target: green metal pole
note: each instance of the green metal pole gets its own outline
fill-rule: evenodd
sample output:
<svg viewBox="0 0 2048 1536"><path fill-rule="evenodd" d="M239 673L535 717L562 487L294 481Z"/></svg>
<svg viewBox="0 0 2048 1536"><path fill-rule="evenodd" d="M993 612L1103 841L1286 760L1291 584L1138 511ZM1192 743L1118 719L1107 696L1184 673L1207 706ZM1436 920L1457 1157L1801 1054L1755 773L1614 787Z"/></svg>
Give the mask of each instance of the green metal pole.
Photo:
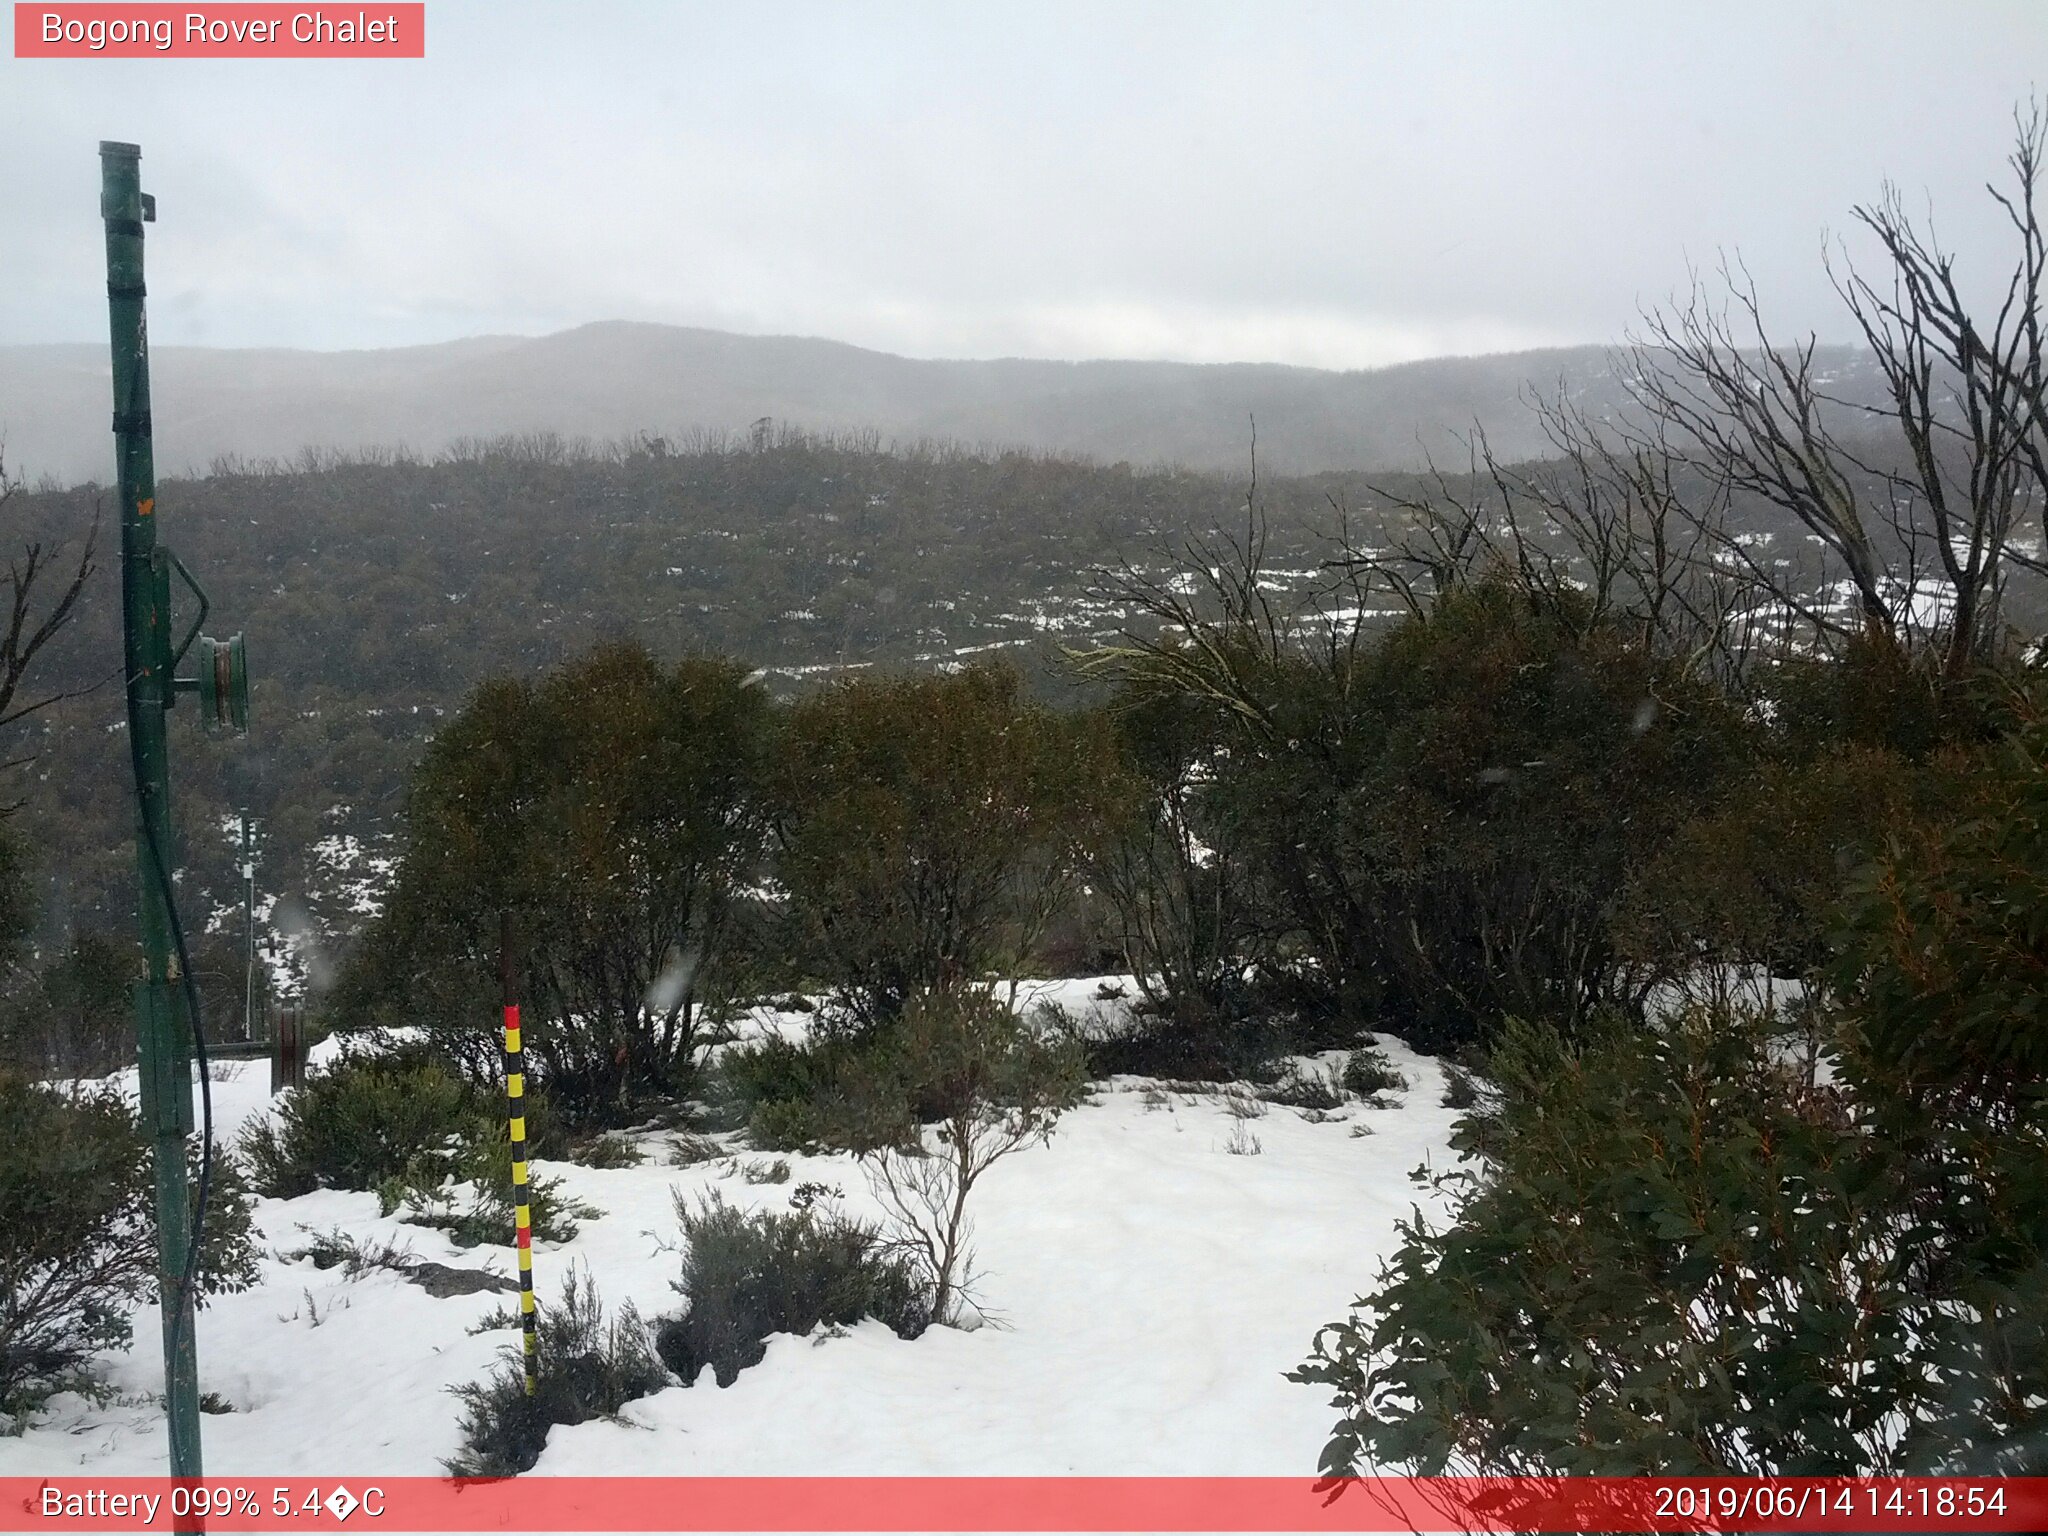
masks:
<svg viewBox="0 0 2048 1536"><path fill-rule="evenodd" d="M116 450L121 518L125 664L129 729L137 783L138 910L147 970L135 993L143 1120L153 1148L171 1476L185 1478L202 1476L199 1405L193 1299L184 1288L193 1219L187 1172L187 1140L193 1125L190 1022L185 1015L163 882L173 859L165 714L174 698L169 620L169 565L157 542L144 287L144 222L154 218L154 201L140 192L138 146L102 141L102 214L105 226Z"/></svg>
<svg viewBox="0 0 2048 1536"><path fill-rule="evenodd" d="M245 890L245 1000L243 1026L243 1041L254 1041L255 951L253 921L253 863L249 817L245 808L241 813L242 873Z"/></svg>

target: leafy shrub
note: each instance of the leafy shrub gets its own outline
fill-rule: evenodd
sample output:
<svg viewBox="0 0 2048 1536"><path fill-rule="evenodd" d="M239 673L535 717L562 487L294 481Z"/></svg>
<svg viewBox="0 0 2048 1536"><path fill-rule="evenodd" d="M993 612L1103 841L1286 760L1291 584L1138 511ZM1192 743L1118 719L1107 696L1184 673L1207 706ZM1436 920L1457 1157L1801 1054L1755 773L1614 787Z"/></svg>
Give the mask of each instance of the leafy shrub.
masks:
<svg viewBox="0 0 2048 1536"><path fill-rule="evenodd" d="M1882 750L1840 743L1810 759L1762 762L1738 780L1722 800L1688 821L1632 870L1615 907L1614 930L1624 961L1695 993L1746 973L1817 979L1832 957L1831 936L1846 863L1876 854L1883 838L1926 814L1920 802L1935 794L1939 774ZM1667 965L1663 958L1686 950L1695 957L1690 973Z"/></svg>
<svg viewBox="0 0 2048 1536"><path fill-rule="evenodd" d="M156 1294L156 1247L150 1150L134 1111L112 1091L72 1096L0 1073L0 1210L6 1213L0 1224L0 1425L19 1420L57 1390L94 1388L88 1370L98 1352L125 1346L131 1335L130 1308ZM231 1157L216 1154L197 1274L201 1296L246 1288L255 1277L246 1186Z"/></svg>
<svg viewBox="0 0 2048 1536"><path fill-rule="evenodd" d="M1461 1121L1453 1146L1484 1158L1437 1180L1454 1204L1442 1227L1419 1216L1401 1226L1402 1243L1353 1317L1325 1329L1297 1379L1332 1386L1343 1415L1322 1460L1335 1473L1368 1461L1429 1474L1858 1474L2014 1467L2013 1448L2038 1443L2048 1382L2048 1294L2039 1260L2048 1221L2042 1124L1913 1149L1852 1120L1785 1066L1768 1027L1755 1019L1699 1011L1654 1032L1604 1025L1573 1045L1549 1028L1510 1026L1493 1055L1498 1111Z"/></svg>
<svg viewBox="0 0 2048 1536"><path fill-rule="evenodd" d="M823 1144L824 1134L817 1107L807 1100L776 1100L763 1103L756 1108L747 1123L747 1139L755 1148L766 1151L809 1152Z"/></svg>
<svg viewBox="0 0 2048 1536"><path fill-rule="evenodd" d="M353 1049L307 1077L304 1086L283 1096L272 1117L255 1121L244 1133L239 1147L260 1192L285 1199L325 1186L374 1191L394 1179L424 1178L423 1161L452 1167L461 1147L493 1135L497 1118L479 1093L443 1066L425 1046L411 1045L394 1050Z"/></svg>
<svg viewBox="0 0 2048 1536"><path fill-rule="evenodd" d="M348 1279L357 1279L374 1271L407 1272L418 1262L410 1247L392 1239L379 1242L361 1239L336 1227L321 1231L308 1231L308 1241L304 1247L279 1254L287 1261L309 1259L320 1270L340 1268Z"/></svg>
<svg viewBox="0 0 2048 1536"><path fill-rule="evenodd" d="M380 1185L377 1191L383 1215L402 1210L405 1221L446 1230L460 1247L513 1243L516 1231L512 1145L503 1133L462 1144L450 1158L416 1159L407 1172ZM530 1172L526 1191L531 1231L539 1240L563 1244L576 1236L576 1219L595 1219L598 1210L564 1196L560 1179Z"/></svg>
<svg viewBox="0 0 2048 1536"><path fill-rule="evenodd" d="M616 1416L628 1402L661 1390L669 1381L649 1342L647 1330L630 1302L607 1324L597 1289L587 1272L572 1271L559 1304L538 1309L536 1394L526 1394L523 1343L506 1346L497 1369L484 1381L456 1389L466 1408L462 1429L464 1449L445 1464L452 1476L508 1477L530 1470L539 1458L551 1427Z"/></svg>
<svg viewBox="0 0 2048 1536"><path fill-rule="evenodd" d="M750 1145L765 1152L809 1152L824 1148L857 1149L901 1136L906 1125L939 1117L929 1082L902 1070L904 1043L900 1018L860 1033L834 1033L795 1042L773 1037L731 1049L721 1060L713 1088L724 1120L744 1123Z"/></svg>
<svg viewBox="0 0 2048 1536"><path fill-rule="evenodd" d="M636 1146L615 1136L600 1133L575 1140L564 1147L562 1156L582 1167L604 1170L633 1167L641 1164L644 1156Z"/></svg>
<svg viewBox="0 0 2048 1536"><path fill-rule="evenodd" d="M1123 763L1111 786L1114 813L1108 831L1090 852L1090 876L1112 915L1120 968L1128 969L1151 1009L1197 1035L1243 1017L1252 1010L1244 973L1255 943L1249 897L1253 885L1240 824L1227 799L1215 794L1213 766L1229 735L1226 714L1211 700L1156 686L1132 685L1120 689L1111 709Z"/></svg>
<svg viewBox="0 0 2048 1536"><path fill-rule="evenodd" d="M1347 1058L1342 1070L1341 1080L1343 1088L1360 1097L1370 1099L1384 1093L1407 1090L1410 1086L1406 1077L1393 1067L1383 1050L1369 1044L1352 1051Z"/></svg>
<svg viewBox="0 0 2048 1536"><path fill-rule="evenodd" d="M1645 967L1670 971L1697 963L1683 939L1624 965L1614 921L1617 889L1685 823L1710 808L1757 751L1753 730L1708 679L1646 648L1639 631L1603 618L1579 592L1518 590L1510 576L1479 577L1430 597L1412 617L1315 646L1296 645L1262 593L1255 539L1232 570L1207 562L1182 573L1208 604L1144 576L1122 593L1167 627L1163 638L1135 633L1098 655L1104 669L1221 706L1225 750L1211 758L1205 816L1229 831L1228 854L1237 875L1261 991L1315 1027L1334 1045L1376 1023L1428 1049L1478 1038L1510 1016L1576 1021L1604 1011L1634 1011Z"/></svg>
<svg viewBox="0 0 2048 1536"><path fill-rule="evenodd" d="M715 1107L727 1124L746 1127L755 1146L763 1150L802 1150L818 1140L812 1107L833 1093L840 1063L848 1052L843 1041L814 1039L795 1041L772 1035L730 1046L719 1055L712 1075L711 1094Z"/></svg>
<svg viewBox="0 0 2048 1536"><path fill-rule="evenodd" d="M907 1261L890 1253L874 1228L811 1207L787 1213L744 1213L712 1195L694 1210L678 1195L676 1205L686 1247L681 1276L674 1287L685 1299L685 1311L658 1323L654 1341L663 1363L689 1385L708 1367L720 1386L730 1385L739 1372L764 1358L767 1338L776 1333L806 1334L819 1324L844 1325L872 1316L905 1338L916 1338L931 1322L931 1294Z"/></svg>
<svg viewBox="0 0 2048 1536"><path fill-rule="evenodd" d="M13 1063L29 1078L75 1079L108 1073L133 1060L135 1049L133 1007L129 979L139 966L139 946L131 934L118 939L83 929L29 963L16 964L0 982L0 1070ZM0 838L0 939L10 939L15 907L8 891L21 872L10 867L12 840Z"/></svg>
<svg viewBox="0 0 2048 1536"><path fill-rule="evenodd" d="M2036 718L1979 769L1966 813L1947 826L1893 837L1881 857L1864 866L1851 882L1833 979L1854 1021L1855 1047L1877 1078L1921 1111L2001 1115L2041 1102L2048 1077L2048 1029L2043 1028L2043 969L2048 961L2048 718Z"/></svg>
<svg viewBox="0 0 2048 1536"><path fill-rule="evenodd" d="M685 1132L672 1137L670 1141L670 1161L673 1166L689 1167L727 1155L726 1149L716 1141L704 1136Z"/></svg>

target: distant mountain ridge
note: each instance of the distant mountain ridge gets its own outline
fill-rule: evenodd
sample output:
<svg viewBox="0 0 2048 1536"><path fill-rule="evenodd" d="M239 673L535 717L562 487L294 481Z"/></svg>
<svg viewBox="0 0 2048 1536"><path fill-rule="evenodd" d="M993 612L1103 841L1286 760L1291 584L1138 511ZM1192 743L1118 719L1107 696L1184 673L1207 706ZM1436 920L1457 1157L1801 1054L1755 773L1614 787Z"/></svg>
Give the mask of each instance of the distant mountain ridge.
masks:
<svg viewBox="0 0 2048 1536"><path fill-rule="evenodd" d="M1538 456L1546 447L1522 395L1563 382L1595 415L1619 407L1623 394L1606 349L1594 346L1425 361L1346 373L1270 363L1198 364L1141 361L917 360L821 339L749 335L635 322L600 322L537 338L491 336L417 347L348 352L160 347L151 354L159 473L202 471L217 455L288 458L303 448L403 444L429 454L460 438L539 430L596 438L702 429L741 431L763 416L820 431L871 429L896 442L939 439L1078 454L1102 460L1228 470L1248 467L1255 421L1259 463L1278 472L1419 468L1427 454L1462 456L1456 435L1478 421L1506 457ZM104 346L65 344L0 347L0 437L10 469L67 483L111 478L108 365ZM1823 365L1852 374L1863 354L1837 347Z"/></svg>

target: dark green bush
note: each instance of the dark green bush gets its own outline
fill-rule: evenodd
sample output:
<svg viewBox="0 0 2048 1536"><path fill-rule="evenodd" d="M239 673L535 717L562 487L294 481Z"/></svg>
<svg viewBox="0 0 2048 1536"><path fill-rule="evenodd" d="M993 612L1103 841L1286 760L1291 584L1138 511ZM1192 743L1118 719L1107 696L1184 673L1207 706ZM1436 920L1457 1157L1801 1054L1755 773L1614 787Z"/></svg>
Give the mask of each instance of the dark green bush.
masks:
<svg viewBox="0 0 2048 1536"><path fill-rule="evenodd" d="M711 1079L711 1098L720 1123L745 1129L750 1143L762 1151L809 1151L833 1144L844 1116L843 1083L851 1061L878 1046L877 1038L830 1034L794 1041L776 1035L731 1046L718 1057Z"/></svg>
<svg viewBox="0 0 2048 1536"><path fill-rule="evenodd" d="M1176 689L1220 710L1223 747L1204 764L1203 823L1225 829L1240 948L1234 958L1266 1007L1286 1012L1297 1050L1351 1045L1364 1028L1386 1028L1429 1050L1482 1037L1507 1016L1575 1021L1606 1011L1637 1012L1652 982L1700 963L1690 935L1657 930L1658 948L1624 954L1615 922L1619 891L1683 824L1711 810L1758 752L1761 733L1710 680L1645 646L1639 630L1604 617L1574 590L1529 590L1498 573L1438 592L1410 616L1324 646L1296 644L1261 595L1254 565L1185 573L1222 611L1214 621L1140 583L1130 595L1178 641L1133 637L1098 663L1147 687Z"/></svg>
<svg viewBox="0 0 2048 1536"><path fill-rule="evenodd" d="M499 1108L441 1064L429 1047L410 1044L392 1051L357 1046L308 1077L303 1087L283 1096L272 1118L255 1121L244 1134L240 1147L257 1188L266 1195L287 1199L323 1186L374 1191L395 1179L419 1181L432 1169L451 1174L462 1147L503 1135Z"/></svg>
<svg viewBox="0 0 2048 1536"><path fill-rule="evenodd" d="M73 1079L106 1074L135 1059L133 1003L129 982L140 962L140 947L131 935L117 939L84 929L0 977L0 1070L12 1063L30 1078ZM0 936L8 920L8 844L0 841Z"/></svg>
<svg viewBox="0 0 2048 1536"><path fill-rule="evenodd" d="M650 1346L647 1330L630 1302L607 1324L598 1292L588 1273L572 1271L559 1304L539 1309L536 1393L526 1394L523 1345L507 1345L498 1367L485 1381L456 1389L466 1409L462 1428L464 1449L445 1464L450 1474L463 1477L506 1477L529 1471L542 1453L550 1428L615 1416L628 1402L661 1390L669 1380Z"/></svg>
<svg viewBox="0 0 2048 1536"><path fill-rule="evenodd" d="M58 1389L94 1390L89 1370L95 1355L128 1343L132 1307L156 1294L156 1249L149 1149L134 1111L112 1091L73 1096L0 1073L0 1212L0 1419L0 1428L17 1421ZM244 1289L255 1277L246 1186L231 1158L217 1153L206 1212L198 1277L202 1295Z"/></svg>
<svg viewBox="0 0 2048 1536"><path fill-rule="evenodd" d="M681 1277L674 1286L686 1301L685 1311L656 1325L656 1347L664 1364L689 1385L708 1367L720 1386L730 1385L739 1372L764 1358L767 1338L776 1333L806 1334L819 1324L844 1325L872 1316L905 1338L916 1338L931 1322L931 1295L908 1261L889 1253L873 1228L812 1208L749 1215L713 1196L694 1210L678 1196L677 1210L686 1246Z"/></svg>
<svg viewBox="0 0 2048 1536"><path fill-rule="evenodd" d="M2048 719L2036 718L1979 765L1968 801L1947 825L1899 829L1878 857L1855 874L1838 939L1841 950L1832 978L1854 1021L1857 1054L1867 1060L1873 1078L1927 1114L2016 1115L2048 1097L2048 811Z"/></svg>
<svg viewBox="0 0 2048 1536"><path fill-rule="evenodd" d="M1080 871L1081 849L1104 823L1116 756L1105 724L1093 716L1064 716L1026 696L1013 667L983 663L952 673L862 674L801 698L790 707L773 771L778 875L788 890L795 945L836 994L841 1024L858 1034L882 1026L916 993L977 986L992 971L1013 973L1034 951Z"/></svg>
<svg viewBox="0 0 2048 1536"><path fill-rule="evenodd" d="M1383 1051L1376 1046L1370 1045L1351 1051L1342 1069L1341 1082L1345 1089L1362 1098L1372 1098L1383 1093L1406 1090L1410 1085L1406 1077L1393 1067Z"/></svg>
<svg viewBox="0 0 2048 1536"><path fill-rule="evenodd" d="M837 1044L811 1039L793 1041L776 1034L732 1045L718 1054L711 1076L710 1092L714 1104L726 1121L735 1126L746 1126L758 1110L767 1105L814 1102L830 1089L838 1061L845 1052Z"/></svg>
<svg viewBox="0 0 2048 1536"><path fill-rule="evenodd" d="M1291 1047L1285 1020L1272 1011L1253 1011L1210 1018L1192 1017L1185 1012L1135 1011L1128 1019L1113 1023L1083 1021L1073 1024L1067 1034L1084 1053L1088 1074L1095 1078L1122 1075L1205 1082L1262 1081L1275 1076L1275 1059Z"/></svg>
<svg viewBox="0 0 2048 1536"><path fill-rule="evenodd" d="M782 1099L760 1103L746 1123L747 1139L752 1146L763 1151L802 1152L814 1151L824 1145L827 1134L817 1106L808 1100Z"/></svg>
<svg viewBox="0 0 2048 1536"><path fill-rule="evenodd" d="M700 1056L737 979L729 962L745 889L758 875L765 830L760 784L771 702L741 664L702 656L662 662L638 644L609 643L537 678L501 678L483 685L435 738L412 778L405 848L386 910L352 954L337 989L336 1014L347 1023L419 1022L438 1042L448 1063L482 1087L496 1080L496 1034L477 1000L494 996L502 924L509 917L520 956L522 1023L529 1069L565 1124L583 1130L634 1124L693 1089Z"/></svg>
<svg viewBox="0 0 2048 1536"><path fill-rule="evenodd" d="M1854 1121L1855 1101L1806 1085L1758 1020L1698 1012L1655 1032L1603 1024L1573 1045L1550 1028L1509 1027L1493 1055L1498 1111L1461 1121L1453 1146L1484 1158L1436 1181L1453 1200L1449 1221L1410 1220L1375 1292L1350 1319L1324 1330L1298 1379L1332 1386L1343 1415L1323 1458L1328 1471L1370 1463L1432 1474L1866 1474L2007 1469L2040 1434L2048 1385L2048 1295L2040 1262L2048 1205L2041 1122L1995 1134L1936 1132L1917 1150Z"/></svg>
<svg viewBox="0 0 2048 1536"><path fill-rule="evenodd" d="M1110 708L1122 761L1110 784L1111 819L1089 853L1090 878L1107 908L1118 954L1114 969L1127 970L1152 1010L1195 1036L1220 1029L1256 1010L1246 978L1247 962L1261 955L1250 902L1253 884L1242 823L1228 798L1215 793L1213 768L1232 731L1226 712L1213 701L1157 684L1121 688Z"/></svg>
<svg viewBox="0 0 2048 1536"><path fill-rule="evenodd" d="M580 1166L593 1169L618 1169L639 1166L645 1159L638 1146L612 1135L597 1133L569 1143L562 1149L562 1157Z"/></svg>
<svg viewBox="0 0 2048 1536"><path fill-rule="evenodd" d="M857 1149L900 1134L907 1125L938 1119L943 1111L928 1077L903 1070L904 1031L900 1016L868 1031L831 1033L797 1042L775 1037L730 1048L719 1060L713 1083L714 1099L724 1122L745 1125L750 1144L762 1151L812 1151L822 1148Z"/></svg>

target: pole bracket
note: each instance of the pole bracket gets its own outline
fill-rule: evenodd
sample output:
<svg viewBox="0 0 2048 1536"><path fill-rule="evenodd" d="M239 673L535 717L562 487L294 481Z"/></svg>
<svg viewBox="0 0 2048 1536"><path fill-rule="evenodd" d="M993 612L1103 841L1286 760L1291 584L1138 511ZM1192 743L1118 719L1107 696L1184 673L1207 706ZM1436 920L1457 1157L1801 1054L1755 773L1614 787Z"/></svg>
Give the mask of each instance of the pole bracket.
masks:
<svg viewBox="0 0 2048 1536"><path fill-rule="evenodd" d="M186 634L170 658L170 670L175 671L199 635L210 608L210 599L201 585L172 550L164 547L164 553L171 567L198 600L199 610Z"/></svg>

